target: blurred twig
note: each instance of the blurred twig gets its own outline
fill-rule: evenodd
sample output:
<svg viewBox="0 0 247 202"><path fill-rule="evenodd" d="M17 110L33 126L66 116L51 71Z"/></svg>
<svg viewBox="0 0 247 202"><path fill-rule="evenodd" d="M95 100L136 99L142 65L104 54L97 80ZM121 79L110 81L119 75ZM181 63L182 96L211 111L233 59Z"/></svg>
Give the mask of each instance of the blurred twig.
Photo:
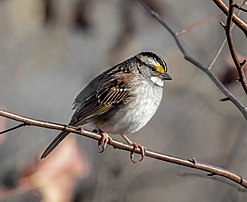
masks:
<svg viewBox="0 0 247 202"><path fill-rule="evenodd" d="M227 42L227 41L226 37L221 44L219 48L211 61L208 66L209 69L211 69L215 63L218 58L224 47L226 42Z"/></svg>
<svg viewBox="0 0 247 202"><path fill-rule="evenodd" d="M176 157L169 155L163 154L149 150L146 150L145 155L152 158L168 162L175 164L200 170L207 172L209 176L221 176L230 180L238 184L247 189L247 180L236 174L224 169L207 164L199 162L194 158L188 160ZM0 110L0 116L20 122L24 123L28 125L46 128L64 131L69 131L67 132L75 133L98 141L102 138L99 134L91 132L87 130L80 128L48 122L33 119L18 115L8 112L4 110ZM115 140L114 140L107 144L109 144L118 149L127 151L131 152L133 150L133 146L128 145ZM141 153L140 149L135 149L134 152L139 154Z"/></svg>
<svg viewBox="0 0 247 202"><path fill-rule="evenodd" d="M226 98L225 100L231 100L234 105L238 108L245 118L247 121L247 107L242 104L227 88L223 85L212 71L206 66L205 66L191 56L185 49L180 39L176 34L177 32L172 29L171 26L166 23L160 16L160 15L151 9L141 0L136 0L159 22L163 27L165 27L166 28L168 32L172 35L179 49L183 55L186 60L187 60L199 68L207 74L208 76L215 84L221 91L221 92L225 94Z"/></svg>
<svg viewBox="0 0 247 202"><path fill-rule="evenodd" d="M181 35L182 34L186 33L199 26L203 24L208 22L216 17L220 16L222 13L220 12L218 12L214 14L206 17L186 27L181 30L176 32L177 36Z"/></svg>
<svg viewBox="0 0 247 202"><path fill-rule="evenodd" d="M21 127L27 126L29 124L25 123L22 123L18 125L3 131L0 131L0 135L11 131L17 129Z"/></svg>
<svg viewBox="0 0 247 202"><path fill-rule="evenodd" d="M240 10L246 12L247 12L247 9L244 8L236 4L234 4L234 8L235 7Z"/></svg>
<svg viewBox="0 0 247 202"><path fill-rule="evenodd" d="M246 37L247 35L247 25L244 21L234 14L232 16L232 20L245 34ZM220 0L213 0L216 5L223 11L225 15L229 16L229 10L227 6Z"/></svg>
<svg viewBox="0 0 247 202"><path fill-rule="evenodd" d="M245 74L242 67L246 61L245 59L243 62L240 62L235 49L234 46L232 37L231 32L231 23L233 18L234 10L234 4L233 0L229 0L229 10L226 25L224 25L224 27L226 34L228 44L231 55L238 72L239 77L238 81L240 82L246 94L247 94L247 83L246 79Z"/></svg>

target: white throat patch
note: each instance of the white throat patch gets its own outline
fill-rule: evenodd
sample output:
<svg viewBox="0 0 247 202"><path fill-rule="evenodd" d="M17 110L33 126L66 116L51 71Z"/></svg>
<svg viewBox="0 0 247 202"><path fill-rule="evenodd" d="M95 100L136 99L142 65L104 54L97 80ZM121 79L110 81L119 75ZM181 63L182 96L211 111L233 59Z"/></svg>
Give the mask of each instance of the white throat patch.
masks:
<svg viewBox="0 0 247 202"><path fill-rule="evenodd" d="M155 83L157 85L161 87L163 87L164 83L164 82L161 78L153 76L151 76L151 81Z"/></svg>

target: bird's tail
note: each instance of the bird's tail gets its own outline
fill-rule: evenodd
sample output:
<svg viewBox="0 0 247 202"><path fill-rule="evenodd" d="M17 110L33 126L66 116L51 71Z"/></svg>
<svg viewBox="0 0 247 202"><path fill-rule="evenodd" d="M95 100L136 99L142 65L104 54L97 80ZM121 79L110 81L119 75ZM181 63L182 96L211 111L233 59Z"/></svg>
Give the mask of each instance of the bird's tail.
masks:
<svg viewBox="0 0 247 202"><path fill-rule="evenodd" d="M48 156L56 147L69 133L70 132L63 131L58 135L57 136L50 144L46 149L42 155L41 158L42 159Z"/></svg>

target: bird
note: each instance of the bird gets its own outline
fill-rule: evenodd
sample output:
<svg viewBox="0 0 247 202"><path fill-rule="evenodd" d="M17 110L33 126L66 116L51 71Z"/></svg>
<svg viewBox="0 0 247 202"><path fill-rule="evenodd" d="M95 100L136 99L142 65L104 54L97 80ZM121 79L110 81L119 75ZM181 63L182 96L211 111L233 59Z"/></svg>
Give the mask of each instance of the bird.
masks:
<svg viewBox="0 0 247 202"><path fill-rule="evenodd" d="M93 124L95 128L94 132L98 132L101 136L98 147L101 148L101 153L105 149L108 142L112 141L111 134L120 134L128 144L133 146L133 150L131 153L131 159L133 162L133 152L135 148L139 148L141 155L141 161L145 155L145 147L140 144L132 142L127 136L136 132L143 128L153 116L157 110L163 97L163 90L166 80L172 80L172 77L168 73L167 65L164 59L160 56L150 51L141 52L110 68L99 75L90 82L76 97L73 104L73 108L75 111L68 125L75 127L80 127L88 123ZM70 134L66 131L62 131L50 144L42 154L41 159L46 157L58 146L61 141Z"/></svg>

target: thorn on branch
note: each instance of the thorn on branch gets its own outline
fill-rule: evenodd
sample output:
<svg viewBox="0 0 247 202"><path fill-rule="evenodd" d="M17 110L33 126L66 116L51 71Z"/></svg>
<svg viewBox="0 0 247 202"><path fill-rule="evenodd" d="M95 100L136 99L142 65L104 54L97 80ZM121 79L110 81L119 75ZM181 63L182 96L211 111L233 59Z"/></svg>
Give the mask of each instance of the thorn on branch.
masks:
<svg viewBox="0 0 247 202"><path fill-rule="evenodd" d="M195 165L197 164L197 160L193 157L192 158L187 161L189 161Z"/></svg>
<svg viewBox="0 0 247 202"><path fill-rule="evenodd" d="M246 61L246 59L245 59L241 62L240 63L241 68L245 65Z"/></svg>
<svg viewBox="0 0 247 202"><path fill-rule="evenodd" d="M79 126L75 129L78 131L82 133L84 129L80 126ZM91 132L97 133L97 130L95 129Z"/></svg>
<svg viewBox="0 0 247 202"><path fill-rule="evenodd" d="M226 25L221 21L219 21L220 25L225 29L226 29Z"/></svg>
<svg viewBox="0 0 247 202"><path fill-rule="evenodd" d="M242 184L243 183L243 179L242 176L239 175L240 179L240 182L238 183Z"/></svg>
<svg viewBox="0 0 247 202"><path fill-rule="evenodd" d="M231 98L228 97L220 99L221 102L228 101L230 101L230 99Z"/></svg>
<svg viewBox="0 0 247 202"><path fill-rule="evenodd" d="M209 177L214 176L217 174L213 173L208 173L207 176L211 176Z"/></svg>
<svg viewBox="0 0 247 202"><path fill-rule="evenodd" d="M240 79L236 79L237 82L240 83L243 81L239 78Z"/></svg>
<svg viewBox="0 0 247 202"><path fill-rule="evenodd" d="M158 17L158 13L153 10L151 11L151 15L152 15L156 17Z"/></svg>

